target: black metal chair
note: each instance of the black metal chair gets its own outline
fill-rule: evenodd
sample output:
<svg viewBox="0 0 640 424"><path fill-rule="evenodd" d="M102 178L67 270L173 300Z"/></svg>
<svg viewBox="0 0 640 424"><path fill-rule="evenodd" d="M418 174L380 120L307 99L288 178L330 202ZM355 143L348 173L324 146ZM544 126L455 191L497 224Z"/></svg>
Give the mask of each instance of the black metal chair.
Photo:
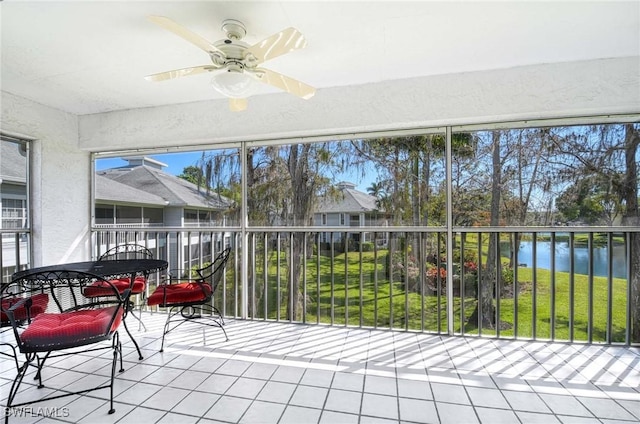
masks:
<svg viewBox="0 0 640 424"><path fill-rule="evenodd" d="M186 322L196 322L204 325L221 327L227 341L228 337L223 325L224 320L220 311L213 304L213 295L223 278L226 264L229 258L231 249L227 248L216 257L212 263L203 268L194 270L195 276L187 274L177 274L170 272L166 283L158 285L152 294L147 298L147 305L168 308L168 316L164 327L160 352L163 352L165 336L180 325ZM175 325L171 326L172 321Z"/></svg>
<svg viewBox="0 0 640 424"><path fill-rule="evenodd" d="M153 258L153 255L151 251L145 247L137 244L120 244L108 250L99 257L97 261L113 260L138 259ZM144 295L146 291L147 280L147 276L140 275L135 277L133 282L130 281L130 276L126 276L121 278L110 280L122 292L128 288L131 296L138 295ZM143 326L144 324L140 321Z"/></svg>
<svg viewBox="0 0 640 424"><path fill-rule="evenodd" d="M118 357L120 361L120 372L124 371L123 366L121 345L117 331L125 313L125 300L129 296L127 291L122 296L114 285L98 276L84 272L63 270L59 271L26 273L8 283L7 293L20 293L17 299L4 311L11 325L18 349L25 357L25 362L19 369L8 395L4 423L8 423L11 409L36 402L50 400L106 388L110 388L110 414L116 411L113 406L113 386ZM68 387L60 388L52 395L38 400L19 403L15 402L21 384L30 365L38 368L35 377L38 381L38 389L43 387L43 368L49 358L72 355L82 352L96 351L109 348L113 353L110 383L95 387L71 392ZM86 289L97 281L104 290L111 290L110 296L101 297L85 297Z"/></svg>
<svg viewBox="0 0 640 424"><path fill-rule="evenodd" d="M16 285L4 284L0 293L1 297L0 316L0 334L6 335L12 331L12 327L7 312L12 306L26 298L30 298L30 308L21 307L14 312L14 318L18 326L22 326L38 315L46 310L48 301L48 296L41 294L31 295L22 291L22 287ZM1 355L10 357L14 360L16 368L19 372L20 368L16 346L11 342L3 340L0 345L11 349L10 354L4 351L0 351Z"/></svg>
<svg viewBox="0 0 640 424"><path fill-rule="evenodd" d="M112 277L107 280L116 287L121 294L129 289L129 299L126 299L126 312L125 317L130 314L139 322L139 330L146 327L142 321L141 317L135 315L135 302L131 300L132 296L143 298L139 302L144 302L148 280L148 275L136 275L132 282L130 274ZM130 244L121 244L109 249L98 258L98 261L116 260L139 259L153 258L152 252L144 246L128 243ZM126 318L123 323L125 330L134 344L139 356L139 360L143 360L143 356L139 346L128 328ZM92 287L87 290L87 296L105 296L97 282Z"/></svg>

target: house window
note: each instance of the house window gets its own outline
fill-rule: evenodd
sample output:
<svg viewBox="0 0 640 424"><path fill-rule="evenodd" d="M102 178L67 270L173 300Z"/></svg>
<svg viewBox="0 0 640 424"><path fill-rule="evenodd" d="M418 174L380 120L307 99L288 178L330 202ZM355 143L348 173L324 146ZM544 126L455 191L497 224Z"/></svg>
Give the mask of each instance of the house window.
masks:
<svg viewBox="0 0 640 424"><path fill-rule="evenodd" d="M198 212L195 210L189 209L185 209L184 212L184 220L185 224L189 224L196 225L198 224Z"/></svg>
<svg viewBox="0 0 640 424"><path fill-rule="evenodd" d="M343 226L345 225L345 215L346 214L342 213L338 215L340 215L340 225Z"/></svg>
<svg viewBox="0 0 640 424"><path fill-rule="evenodd" d="M212 215L210 211L199 211L199 224L202 225L208 225L212 223Z"/></svg>
<svg viewBox="0 0 640 424"><path fill-rule="evenodd" d="M144 224L164 224L163 211L161 208L155 208L145 207L143 211L144 215Z"/></svg>
<svg viewBox="0 0 640 424"><path fill-rule="evenodd" d="M96 205L95 210L95 224L110 225L114 224L114 220L115 214L113 205Z"/></svg>
<svg viewBox="0 0 640 424"><path fill-rule="evenodd" d="M124 206L116 206L116 224L138 224L142 223L142 210L140 207Z"/></svg>
<svg viewBox="0 0 640 424"><path fill-rule="evenodd" d="M323 213L322 216L322 225L327 225L327 214Z"/></svg>

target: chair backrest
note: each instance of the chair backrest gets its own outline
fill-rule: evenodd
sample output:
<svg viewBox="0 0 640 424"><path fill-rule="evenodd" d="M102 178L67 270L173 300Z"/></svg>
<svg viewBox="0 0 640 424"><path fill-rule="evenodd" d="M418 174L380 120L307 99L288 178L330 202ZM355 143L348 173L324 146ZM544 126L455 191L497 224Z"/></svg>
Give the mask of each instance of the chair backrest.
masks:
<svg viewBox="0 0 640 424"><path fill-rule="evenodd" d="M196 271L199 280L207 282L212 287L212 293L214 293L224 274L226 264L229 258L231 250L230 248L226 248L218 254L212 263L205 267L197 270Z"/></svg>
<svg viewBox="0 0 640 424"><path fill-rule="evenodd" d="M118 290L113 284L99 276L90 273L68 270L60 270L47 272L36 272L24 274L8 283L3 290L3 301L9 298L9 292L14 296L10 301L10 305L3 302L3 311L14 329L17 343L21 351L26 351L22 345L22 341L17 330L21 326L29 325L32 319L36 322L39 314L59 314L75 314L85 312L89 314L83 317L87 322L100 318L104 323L104 332L99 334L92 333L91 337L95 340L89 340L85 337L77 343L71 339L60 342L60 348L91 343L98 339L107 339L116 330L122 318L125 295L121 295ZM104 290L111 290L109 295L100 298L84 296L86 288L97 282L100 284ZM76 326L74 331L82 331L82 326Z"/></svg>
<svg viewBox="0 0 640 424"><path fill-rule="evenodd" d="M152 252L144 246L131 243L126 244L121 244L109 249L98 258L99 261L108 260L139 259L153 258Z"/></svg>

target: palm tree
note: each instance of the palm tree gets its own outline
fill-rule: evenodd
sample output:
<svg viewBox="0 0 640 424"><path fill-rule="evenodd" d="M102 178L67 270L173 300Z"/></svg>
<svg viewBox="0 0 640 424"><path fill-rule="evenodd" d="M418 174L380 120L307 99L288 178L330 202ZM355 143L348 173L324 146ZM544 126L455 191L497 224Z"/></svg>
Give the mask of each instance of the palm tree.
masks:
<svg viewBox="0 0 640 424"><path fill-rule="evenodd" d="M384 193L384 188L382 183L379 183L373 182L367 189L368 194L375 197L380 198Z"/></svg>

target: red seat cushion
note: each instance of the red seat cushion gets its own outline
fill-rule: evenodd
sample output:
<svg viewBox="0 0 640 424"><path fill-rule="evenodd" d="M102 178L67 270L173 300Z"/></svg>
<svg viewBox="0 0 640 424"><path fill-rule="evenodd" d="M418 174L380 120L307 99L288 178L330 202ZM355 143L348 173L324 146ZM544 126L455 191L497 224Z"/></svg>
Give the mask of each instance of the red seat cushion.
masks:
<svg viewBox="0 0 640 424"><path fill-rule="evenodd" d="M185 283L161 285L159 285L151 296L147 299L147 303L149 306L158 305L167 305L197 302L206 300L211 294L211 286L206 283L197 283L193 282L189 283Z"/></svg>
<svg viewBox="0 0 640 424"><path fill-rule="evenodd" d="M41 293L31 296L32 304L29 310L32 319L41 314L47 309L49 298L48 294L44 293ZM13 297L9 298L2 298L1 305L2 310L0 319L3 324L9 323L8 315L3 311L10 309L9 308L13 305L24 299L21 297ZM27 308L24 303L14 311L14 317L16 321L22 321L27 319Z"/></svg>
<svg viewBox="0 0 640 424"><path fill-rule="evenodd" d="M85 289L84 294L87 297L92 297L109 296L113 295L113 290L103 281L96 281ZM138 294L144 292L146 285L146 278L139 276L134 279L134 283L130 294ZM129 278L121 278L119 279L107 280L113 284L120 293L122 293L130 287Z"/></svg>
<svg viewBox="0 0 640 424"><path fill-rule="evenodd" d="M20 336L22 342L28 349L54 347L58 348L84 345L95 339L104 338L117 329L122 319L123 311L120 307L112 324L111 321L119 306L113 306L108 308L75 311L57 314L53 313L44 313L35 318Z"/></svg>
<svg viewBox="0 0 640 424"><path fill-rule="evenodd" d="M136 276L134 280L133 288L131 293L133 294L137 294L141 293L145 290L146 286L146 278L142 276Z"/></svg>

